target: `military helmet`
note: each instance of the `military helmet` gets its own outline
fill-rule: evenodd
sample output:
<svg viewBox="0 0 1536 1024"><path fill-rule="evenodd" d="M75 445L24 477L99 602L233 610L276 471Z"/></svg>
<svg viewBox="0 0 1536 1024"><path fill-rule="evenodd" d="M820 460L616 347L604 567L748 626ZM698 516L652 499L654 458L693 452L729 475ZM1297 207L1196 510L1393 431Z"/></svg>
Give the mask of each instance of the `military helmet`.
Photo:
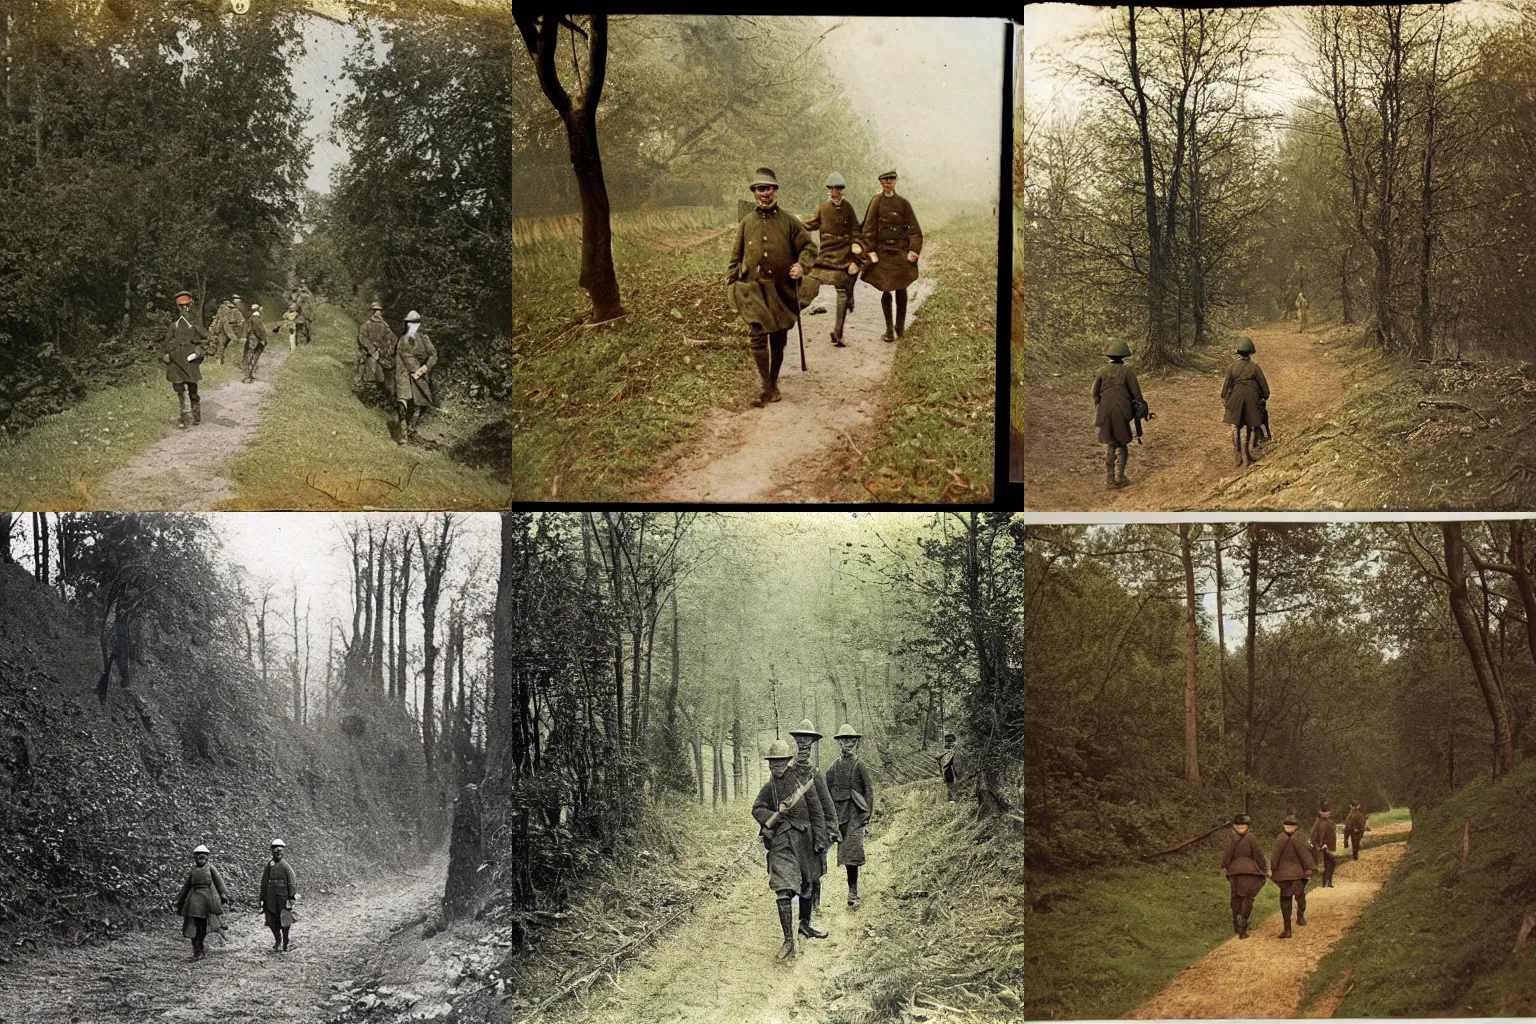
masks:
<svg viewBox="0 0 1536 1024"><path fill-rule="evenodd" d="M1234 825L1251 825L1251 816L1245 813L1235 815L1233 822Z"/></svg>
<svg viewBox="0 0 1536 1024"><path fill-rule="evenodd" d="M896 171L892 169L878 175L878 180L884 181L889 179L896 180L898 176Z"/></svg>
<svg viewBox="0 0 1536 1024"><path fill-rule="evenodd" d="M759 167L755 171L749 184L749 189L759 185L773 185L776 189L779 185L772 169L765 167Z"/></svg>
<svg viewBox="0 0 1536 1024"><path fill-rule="evenodd" d="M806 718L795 728L788 731L791 736L802 735L809 735L818 739L823 736L815 729L810 719Z"/></svg>
<svg viewBox="0 0 1536 1024"><path fill-rule="evenodd" d="M273 848L286 848L286 843L279 838L273 840L270 845Z"/></svg>
<svg viewBox="0 0 1536 1024"><path fill-rule="evenodd" d="M199 844L192 852L194 855L199 853L206 854L210 854L209 848L205 845Z"/></svg>
<svg viewBox="0 0 1536 1024"><path fill-rule="evenodd" d="M1349 805L1353 808L1357 808L1361 806L1359 800L1351 800Z"/></svg>
<svg viewBox="0 0 1536 1024"><path fill-rule="evenodd" d="M406 322L420 322L422 318L420 313L415 310L410 310L404 318Z"/></svg>
<svg viewBox="0 0 1536 1024"><path fill-rule="evenodd" d="M778 738L770 744L764 758L769 761L778 760L790 760L793 756L787 741Z"/></svg>
<svg viewBox="0 0 1536 1024"><path fill-rule="evenodd" d="M1326 802L1325 802L1320 805L1320 812L1325 813L1331 813L1331 804Z"/></svg>
<svg viewBox="0 0 1536 1024"><path fill-rule="evenodd" d="M1283 820L1282 825L1300 825L1295 815L1287 815Z"/></svg>
<svg viewBox="0 0 1536 1024"><path fill-rule="evenodd" d="M377 310L382 311L384 308L383 304L377 301L371 303L369 308L372 310Z"/></svg>
<svg viewBox="0 0 1536 1024"><path fill-rule="evenodd" d="M1110 344L1104 354L1106 357L1117 358L1124 358L1130 356L1130 350L1128 344L1123 340L1116 340Z"/></svg>
<svg viewBox="0 0 1536 1024"><path fill-rule="evenodd" d="M846 182L840 172L834 171L827 178L825 184L825 188L842 187L846 187Z"/></svg>
<svg viewBox="0 0 1536 1024"><path fill-rule="evenodd" d="M957 738L955 734L951 731L945 731L943 738L947 740L953 739Z"/></svg>
<svg viewBox="0 0 1536 1024"><path fill-rule="evenodd" d="M850 724L844 723L837 731L834 735L834 739L856 739L861 738L861 734L856 732Z"/></svg>
<svg viewBox="0 0 1536 1024"><path fill-rule="evenodd" d="M258 311L262 308L259 303L252 303L250 307L252 311Z"/></svg>
<svg viewBox="0 0 1536 1024"><path fill-rule="evenodd" d="M193 300L193 294L187 291L179 291L174 298L176 305L189 305Z"/></svg>
<svg viewBox="0 0 1536 1024"><path fill-rule="evenodd" d="M1251 338L1247 336L1242 336L1237 343L1236 350L1237 354L1253 354L1255 351L1255 345Z"/></svg>

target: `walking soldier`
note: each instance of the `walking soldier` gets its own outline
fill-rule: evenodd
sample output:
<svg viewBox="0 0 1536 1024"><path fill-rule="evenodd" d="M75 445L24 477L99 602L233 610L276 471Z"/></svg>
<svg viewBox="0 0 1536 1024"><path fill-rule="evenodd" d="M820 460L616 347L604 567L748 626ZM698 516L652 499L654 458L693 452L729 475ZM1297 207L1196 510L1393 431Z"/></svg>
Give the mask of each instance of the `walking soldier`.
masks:
<svg viewBox="0 0 1536 1024"><path fill-rule="evenodd" d="M1287 816L1283 822L1283 831L1276 837L1271 854L1271 878L1280 889L1284 929L1279 938L1292 938L1291 923L1293 900L1296 907L1296 924L1305 925L1306 896L1305 891L1308 878L1316 872L1316 863L1306 844L1297 834L1298 822L1295 816Z"/></svg>
<svg viewBox="0 0 1536 1024"><path fill-rule="evenodd" d="M1106 445L1106 489L1125 487L1129 482L1125 473L1128 460L1128 447L1133 435L1133 424L1143 417L1137 415L1145 409L1145 403L1137 376L1124 362L1131 352L1124 340L1116 340L1104 354L1112 362L1098 371L1091 393L1095 404L1095 423L1099 430L1099 442ZM1118 456L1118 477L1115 471Z"/></svg>
<svg viewBox="0 0 1536 1024"><path fill-rule="evenodd" d="M862 225L863 245L869 260L863 270L862 279L882 292L881 303L886 323L885 342L892 342L904 334L908 286L918 278L918 259L923 243L921 228L909 202L893 190L898 179L895 170L889 170L877 176L882 190L872 198ZM893 331L891 301L891 292L896 294L896 317Z"/></svg>
<svg viewBox="0 0 1536 1024"><path fill-rule="evenodd" d="M162 360L166 365L166 378L177 394L180 410L178 427L185 428L190 424L200 424L200 399L197 387L201 377L200 364L206 357L202 347L208 340L208 333L198 320L197 314L190 313L191 293L182 290L175 298L177 317L170 323L163 346ZM190 398L190 416L187 408Z"/></svg>
<svg viewBox="0 0 1536 1024"><path fill-rule="evenodd" d="M357 335L358 357L357 380L385 385L389 381L384 371L393 369L393 354L397 340L392 330L384 320L382 304L376 301L370 305L371 315L358 326Z"/></svg>
<svg viewBox="0 0 1536 1024"><path fill-rule="evenodd" d="M829 197L805 223L807 230L819 231L819 251L815 265L801 283L802 308L814 299L821 284L831 285L836 291L836 322L831 333L832 345L844 348L842 337L846 313L853 309L852 295L857 283L861 262L851 249L861 232L861 225L851 203L844 201L843 194L846 183L842 175L834 170L825 181Z"/></svg>
<svg viewBox="0 0 1536 1024"><path fill-rule="evenodd" d="M766 847L769 884L775 895L784 942L775 958L784 959L795 954L792 900L798 895L802 923L801 934L811 933L812 902L810 894L817 866L813 839L818 832L824 834L826 826L824 806L812 780L799 783L790 771L790 744L776 739L765 754L772 776L761 788L752 808L753 817L761 825L760 834Z"/></svg>
<svg viewBox="0 0 1536 1024"><path fill-rule="evenodd" d="M1358 801L1351 801L1350 810L1345 820L1344 830L1346 847L1352 851L1352 859L1358 860L1360 844L1364 832L1368 830L1365 816Z"/></svg>
<svg viewBox="0 0 1536 1024"><path fill-rule="evenodd" d="M962 783L969 775L964 751L956 745L956 735L947 730L944 734L944 751L938 758L940 770L945 782L949 802L954 802L959 794L963 793Z"/></svg>
<svg viewBox="0 0 1536 1024"><path fill-rule="evenodd" d="M223 905L228 899L223 880L216 868L209 863L209 850L204 844L193 849L194 863L175 901L175 910L184 917L183 935L193 942L193 960L204 956L204 942L208 931L223 931L223 926L219 916L223 914Z"/></svg>
<svg viewBox="0 0 1536 1024"><path fill-rule="evenodd" d="M1238 358L1228 365L1221 392L1225 410L1224 423L1234 426L1234 448L1237 467L1256 461L1252 453L1252 444L1265 419L1265 404L1270 396L1270 390L1262 370L1251 358L1255 350L1253 339L1243 336L1236 347Z"/></svg>
<svg viewBox="0 0 1536 1024"><path fill-rule="evenodd" d="M841 749L841 758L826 771L825 780L835 812L841 839L838 843L837 863L846 867L849 907L858 907L858 870L865 862L864 840L866 826L873 810L874 789L868 772L855 756L860 736L850 724L845 723L834 735Z"/></svg>
<svg viewBox="0 0 1536 1024"><path fill-rule="evenodd" d="M797 728L788 730L797 746L796 756L791 768L791 773L801 785L811 780L825 813L824 826L814 838L814 848L818 869L808 894L812 907L819 907L821 887L820 879L827 871L826 851L841 837L831 793L822 774L809 760L813 743L822 736L814 727L809 719L804 719ZM800 934L808 938L825 938L826 933L810 925L810 915L803 913L800 925Z"/></svg>
<svg viewBox="0 0 1536 1024"><path fill-rule="evenodd" d="M1221 865L1228 877L1230 889L1230 903L1234 930L1240 939L1246 939L1249 918L1252 911L1254 898L1265 884L1267 868L1266 860L1258 840L1250 833L1251 819L1248 814L1239 814L1234 818L1232 834L1228 836L1221 857Z"/></svg>
<svg viewBox="0 0 1536 1024"><path fill-rule="evenodd" d="M264 912L266 925L274 937L273 951L287 951L289 947L289 930L294 919L293 904L297 894L295 874L292 867L285 859L286 844L280 839L274 839L271 845L271 860L264 866L260 891L260 898Z"/></svg>
<svg viewBox="0 0 1536 1024"><path fill-rule="evenodd" d="M415 432L415 426L423 409L434 408L433 393L427 375L437 363L437 353L431 339L421 325L421 314L414 309L407 313L405 333L396 340L393 353L395 391L398 419L398 444L406 445L408 435Z"/></svg>
<svg viewBox="0 0 1536 1024"><path fill-rule="evenodd" d="M777 382L788 331L799 319L798 282L810 271L819 250L802 221L779 209L776 199L778 184L771 168L758 168L749 185L758 205L740 221L728 271L727 284L730 300L749 328L751 352L762 382L762 390L753 405L758 408L780 400Z"/></svg>
<svg viewBox="0 0 1536 1024"><path fill-rule="evenodd" d="M264 350L266 343L265 335L266 331L261 315L259 303L252 303L250 315L245 321L243 358L244 366L244 382L249 383L253 382L260 354Z"/></svg>
<svg viewBox="0 0 1536 1024"><path fill-rule="evenodd" d="M1335 866L1334 852L1337 848L1337 834L1336 824L1331 817L1331 808L1329 804L1323 803L1311 831L1311 841L1314 857L1320 858L1323 865L1323 879L1320 887L1333 887L1332 878Z"/></svg>
<svg viewBox="0 0 1536 1024"><path fill-rule="evenodd" d="M290 302L279 324L275 325L271 332L278 333L285 330L291 352L296 349L299 318L297 302Z"/></svg>

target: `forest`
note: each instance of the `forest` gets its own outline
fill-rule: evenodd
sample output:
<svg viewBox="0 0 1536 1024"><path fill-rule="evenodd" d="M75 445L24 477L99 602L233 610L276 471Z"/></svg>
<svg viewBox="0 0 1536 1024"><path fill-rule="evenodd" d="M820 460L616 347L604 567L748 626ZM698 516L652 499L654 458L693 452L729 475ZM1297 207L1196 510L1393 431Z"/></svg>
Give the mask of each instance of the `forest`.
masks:
<svg viewBox="0 0 1536 1024"><path fill-rule="evenodd" d="M1523 998L1518 966L1505 958L1526 913L1536 865L1522 853L1524 825L1506 833L1496 818L1526 814L1533 738L1528 728L1536 685L1536 607L1528 522L1176 524L1111 527L1031 526L1025 549L1026 833L1031 898L1037 914L1025 923L1039 954L1032 1008L1043 1017L1123 1014L1223 938L1225 883L1216 864L1223 833L1235 814L1249 813L1265 850L1285 812L1308 824L1330 801L1338 821L1352 802L1360 803L1384 841L1411 819L1414 836L1396 873L1374 859L1371 834L1357 867L1338 856L1352 883L1369 859L1385 888L1321 969L1327 984L1308 982L1308 1000L1318 998L1350 969L1357 989L1340 1016L1440 1011L1473 983L1483 1010ZM1440 915L1444 900L1423 893L1460 882L1453 898L1482 923L1479 939L1460 927L1429 929L1410 955L1376 927L1400 934ZM1174 947L1157 966L1110 963L1120 940L1091 953L1091 937L1121 927L1136 913L1132 935L1148 947ZM1117 977L1116 992L1074 996L1060 991L1062 969ZM1145 895L1094 924L1090 904L1103 892L1130 885ZM1201 1016L1186 1003L1151 1003L1149 1016ZM1421 966L1422 985L1403 989L1400 970L1411 954ZM1220 1002L1220 981L1209 978L1208 1007ZM1297 993L1310 967L1296 966Z"/></svg>

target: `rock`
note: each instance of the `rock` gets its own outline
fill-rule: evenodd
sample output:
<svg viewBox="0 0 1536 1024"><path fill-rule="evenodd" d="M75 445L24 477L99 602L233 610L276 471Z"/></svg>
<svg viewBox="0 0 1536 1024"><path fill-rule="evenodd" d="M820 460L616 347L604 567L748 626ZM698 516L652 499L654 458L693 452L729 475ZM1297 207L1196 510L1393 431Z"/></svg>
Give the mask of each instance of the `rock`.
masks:
<svg viewBox="0 0 1536 1024"><path fill-rule="evenodd" d="M1005 987L999 990L996 994L997 1000L1012 1009L1019 1009L1021 1002L1017 994L1010 988Z"/></svg>
<svg viewBox="0 0 1536 1024"><path fill-rule="evenodd" d="M375 1008L380 1002L377 996L370 993L356 1000L353 1005L354 1009L363 1012L368 1012Z"/></svg>

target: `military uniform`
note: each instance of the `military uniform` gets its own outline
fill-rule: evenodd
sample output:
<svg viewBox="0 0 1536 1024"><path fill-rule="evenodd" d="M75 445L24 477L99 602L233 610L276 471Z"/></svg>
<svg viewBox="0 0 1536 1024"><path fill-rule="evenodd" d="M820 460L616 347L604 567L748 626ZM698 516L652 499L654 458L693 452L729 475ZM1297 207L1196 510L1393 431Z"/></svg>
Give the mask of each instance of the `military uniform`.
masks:
<svg viewBox="0 0 1536 1024"><path fill-rule="evenodd" d="M1229 365L1224 378L1221 393L1225 411L1224 423L1234 426L1234 445L1238 467L1254 460L1250 449L1254 435L1265 427L1267 420L1266 406L1270 390L1262 370L1251 358L1254 348L1251 338L1243 337L1238 344L1238 357Z"/></svg>
<svg viewBox="0 0 1536 1024"><path fill-rule="evenodd" d="M812 930L813 905L809 895L818 867L815 848L815 835L826 835L826 815L823 804L814 784L806 788L800 798L795 798L802 784L791 770L781 778L771 777L761 788L752 808L752 816L759 823L767 851L767 869L770 889L775 892L785 944L779 954L781 958L794 953L792 900L799 896L802 934ZM770 762L790 760L789 745L780 739L770 746L767 757ZM768 823L781 805L788 804L795 800L771 827Z"/></svg>
<svg viewBox="0 0 1536 1024"><path fill-rule="evenodd" d="M756 406L779 400L777 385L788 330L797 324L799 307L798 285L790 275L791 265L798 262L805 274L811 270L818 250L803 222L775 204L767 207L757 206L740 221L727 274L728 295L733 305L747 325L751 336L750 348L763 385ZM760 168L752 184L777 184L770 169Z"/></svg>
<svg viewBox="0 0 1536 1024"><path fill-rule="evenodd" d="M243 341L245 330L245 317L241 309L239 296L235 295L231 298L219 329L215 336L219 346L219 363L225 362L225 353L230 344Z"/></svg>
<svg viewBox="0 0 1536 1024"><path fill-rule="evenodd" d="M360 323L357 330L358 364L359 380L386 385L390 379L384 371L393 369L393 355L398 339L383 317L382 306L376 303L369 318Z"/></svg>
<svg viewBox="0 0 1536 1024"><path fill-rule="evenodd" d="M292 306L284 312L278 324L274 326L273 333L285 334L291 351L295 350L297 341L299 315L296 308Z"/></svg>
<svg viewBox="0 0 1536 1024"><path fill-rule="evenodd" d="M311 329L314 319L314 297L306 282L301 280L299 287L295 293L299 316L297 321L299 334L304 343L311 343Z"/></svg>
<svg viewBox="0 0 1536 1024"><path fill-rule="evenodd" d="M846 753L826 771L826 783L836 815L840 836L838 847L837 863L846 869L849 889L848 902L850 906L858 906L858 869L866 862L864 846L865 828L872 813L874 802L874 788L868 772L855 755ZM860 738L846 725L833 737L840 740Z"/></svg>
<svg viewBox="0 0 1536 1024"><path fill-rule="evenodd" d="M1307 880L1316 870L1316 863L1304 839L1299 833L1287 833L1283 830L1276 838L1271 853L1271 878L1280 889L1284 930L1281 938L1291 938L1291 920L1293 899L1297 909L1296 920L1298 925L1305 925L1306 896L1305 891ZM1285 824L1297 824L1295 818L1287 818Z"/></svg>
<svg viewBox="0 0 1536 1024"><path fill-rule="evenodd" d="M1314 856L1321 859L1323 866L1323 878L1320 887L1333 887L1332 878L1335 867L1334 852L1337 848L1337 832L1336 823L1331 819L1331 815L1326 817L1320 812L1311 830L1311 840Z"/></svg>
<svg viewBox="0 0 1536 1024"><path fill-rule="evenodd" d="M189 423L188 403L190 399L190 423L200 424L200 398L197 384L201 380L200 363L205 357L203 347L208 339L208 333L202 325L194 320L196 314L191 312L189 303L184 303L177 316L169 325L163 345L162 360L166 365L166 378L176 392L180 409L179 426L185 428ZM182 292L178 297L186 296L190 300L190 293Z"/></svg>
<svg viewBox="0 0 1536 1024"><path fill-rule="evenodd" d="M846 313L853 309L853 293L858 282L857 267L863 261L853 253L853 244L861 239L862 225L852 205L846 198L835 200L828 198L804 224L809 231L819 231L817 259L812 269L801 282L801 308L813 301L822 284L831 285L836 291L836 321L830 336L835 346L843 347L842 336ZM828 187L845 188L841 175L835 174L828 179ZM855 272L848 271L850 264L855 266Z"/></svg>
<svg viewBox="0 0 1536 1024"><path fill-rule="evenodd" d="M1360 844L1363 834L1366 829L1366 817L1357 804L1352 806L1344 822L1345 845L1347 849L1351 849L1353 859L1358 860Z"/></svg>
<svg viewBox="0 0 1536 1024"><path fill-rule="evenodd" d="M224 904L228 899L222 876L210 862L191 868L175 901L176 911L184 917L183 935L193 941L194 958L202 958L204 950L204 941L208 932L225 930L221 920ZM206 848L200 846L198 852L207 853Z"/></svg>
<svg viewBox="0 0 1536 1024"><path fill-rule="evenodd" d="M1129 348L1122 340L1113 344L1106 355L1114 361L1099 369L1093 385L1092 395L1095 406L1095 425L1099 428L1098 441L1107 446L1105 461L1108 488L1123 487L1129 482L1125 475L1130 443L1134 435L1133 426L1135 406L1145 401L1135 372L1123 364L1123 359L1129 355Z"/></svg>
<svg viewBox="0 0 1536 1024"><path fill-rule="evenodd" d="M1303 292L1298 292L1295 307L1299 323L1298 333L1306 331L1308 317L1309 301Z"/></svg>
<svg viewBox="0 0 1536 1024"><path fill-rule="evenodd" d="M284 951L289 947L289 929L293 921L292 904L297 894L295 872L287 860L274 858L265 865L262 876L260 895L266 925L274 937L274 951L278 948L279 938Z"/></svg>
<svg viewBox="0 0 1536 1024"><path fill-rule="evenodd" d="M424 366L429 373L438 361L437 352L426 331L420 327L412 334L411 325L420 323L420 315L413 310L408 314L406 332L397 338L393 352L393 368L399 432L398 443L405 444L415 421L419 418L421 409L434 407L433 394L428 376L415 377L416 370Z"/></svg>
<svg viewBox="0 0 1536 1024"><path fill-rule="evenodd" d="M252 304L250 316L245 320L244 331L244 347L243 352L244 374L243 380L248 383L253 381L260 355L267 343L265 337L266 332L259 305Z"/></svg>
<svg viewBox="0 0 1536 1024"><path fill-rule="evenodd" d="M1252 911L1254 899L1266 882L1267 864L1260 844L1250 831L1240 835L1235 830L1228 836L1221 855L1220 863L1229 881L1230 891L1230 902L1234 931L1241 938L1247 938L1247 924ZM1239 823L1248 824L1246 814L1239 817Z"/></svg>
<svg viewBox="0 0 1536 1024"><path fill-rule="evenodd" d="M908 286L918 278L918 264L908 258L908 252L921 253L923 241L921 229L910 203L898 194L885 195L882 189L871 200L862 224L864 251L878 254L879 259L865 264L861 278L882 292L881 302L887 325L884 341L893 341L904 334ZM890 293L896 293L896 317L893 331ZM895 171L880 174L881 179L896 178Z"/></svg>
<svg viewBox="0 0 1536 1024"><path fill-rule="evenodd" d="M961 787L968 774L964 751L956 745L950 745L938 758L940 770L946 784L949 802L957 800L957 794L962 792ZM945 738L946 742L955 738L953 733L946 733Z"/></svg>

